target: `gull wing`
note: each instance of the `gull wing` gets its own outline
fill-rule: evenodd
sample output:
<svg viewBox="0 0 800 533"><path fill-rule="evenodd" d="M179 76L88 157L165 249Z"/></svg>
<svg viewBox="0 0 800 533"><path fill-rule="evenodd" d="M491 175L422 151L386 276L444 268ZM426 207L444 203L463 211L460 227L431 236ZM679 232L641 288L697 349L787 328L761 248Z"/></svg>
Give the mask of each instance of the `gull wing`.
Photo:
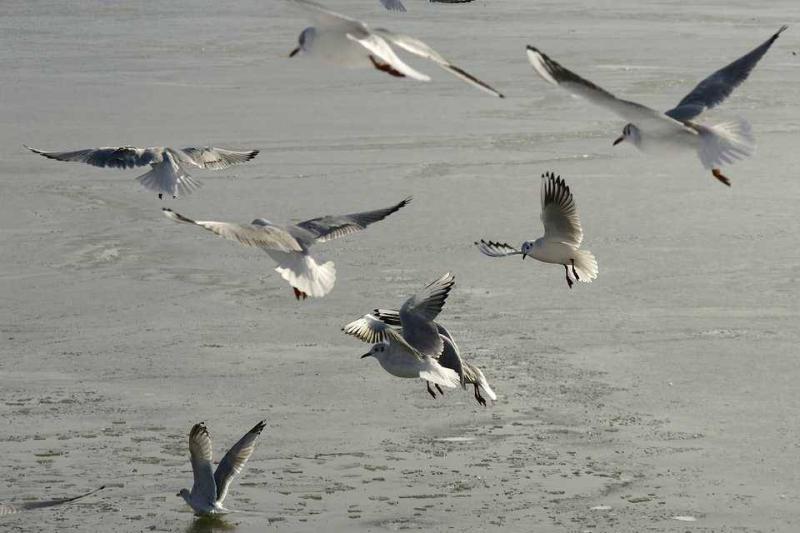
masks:
<svg viewBox="0 0 800 533"><path fill-rule="evenodd" d="M216 487L216 501L221 505L227 494L228 489L234 477L241 472L245 464L254 451L256 441L266 425L266 420L262 420L249 431L232 447L228 451L219 464L214 474L214 479Z"/></svg>
<svg viewBox="0 0 800 533"><path fill-rule="evenodd" d="M162 162L164 149L155 147L147 148L138 148L130 146L116 147L105 147L63 152L49 152L23 145L30 151L51 159L69 162L81 162L99 167L129 168Z"/></svg>
<svg viewBox="0 0 800 533"><path fill-rule="evenodd" d="M383 62L389 65L395 70L403 75L419 81L431 81L430 77L414 69L401 60L395 53L389 44L380 36L367 30L364 32L351 32L347 33L347 38L361 45Z"/></svg>
<svg viewBox="0 0 800 533"><path fill-rule="evenodd" d="M298 241L284 229L270 224L256 224L244 225L232 223L212 221L196 221L182 215L168 208L161 208L166 217L178 222L196 225L227 239L233 240L245 245L286 252L301 252L302 248Z"/></svg>
<svg viewBox="0 0 800 533"><path fill-rule="evenodd" d="M434 320L440 312L454 284L454 276L449 272L428 285L421 291L409 298L402 306L399 313L402 326L402 334L406 341L417 350L426 355L437 357L441 354L444 347L443 343Z"/></svg>
<svg viewBox="0 0 800 533"><path fill-rule="evenodd" d="M382 322L390 326L401 327L401 323L400 312L397 310L391 309L375 308L372 314ZM458 349L452 336L446 327L434 321L439 334L449 339L454 346Z"/></svg>
<svg viewBox="0 0 800 533"><path fill-rule="evenodd" d="M502 243L498 241L487 241L482 239L474 243L483 254L492 257L503 257L522 254L522 251L506 243Z"/></svg>
<svg viewBox="0 0 800 533"><path fill-rule="evenodd" d="M505 96L489 85L459 67L452 64L431 47L422 41L408 35L398 34L382 28L376 28L373 32L388 40L394 44L413 54L435 62L440 67L466 82L491 95L503 98Z"/></svg>
<svg viewBox="0 0 800 533"><path fill-rule="evenodd" d="M241 151L228 150L209 146L210 147L187 147L180 150L181 154L186 157L180 158L195 166L206 169L224 169L234 165L243 163L252 159L258 156L259 150Z"/></svg>
<svg viewBox="0 0 800 533"><path fill-rule="evenodd" d="M383 342L387 342L399 346L410 356L414 357L419 360L423 360L424 356L406 341L401 333L397 330L387 325L371 314L367 314L361 318L354 321L344 326L342 331L363 341L372 344Z"/></svg>
<svg viewBox="0 0 800 533"><path fill-rule="evenodd" d="M13 514L24 511L55 506L75 501L92 495L105 488L105 486L101 486L101 487L75 497L63 498L58 499L22 502L14 504L4 504L0 503L0 516L3 516Z"/></svg>
<svg viewBox="0 0 800 533"><path fill-rule="evenodd" d="M192 498L203 498L209 505L213 505L216 500L216 494L217 490L212 467L212 447L211 440L206 427L204 423L194 424L189 435L189 443L190 455L193 472L194 482L191 492Z"/></svg>
<svg viewBox="0 0 800 533"><path fill-rule="evenodd" d="M311 233L314 237L315 242L325 242L366 229L369 225L382 220L405 206L411 201L411 196L388 208L339 216L325 216L302 222L296 225Z"/></svg>
<svg viewBox="0 0 800 533"><path fill-rule="evenodd" d="M748 53L723 68L718 70L703 80L686 96L679 103L676 107L664 113L677 120L684 121L692 119L703 112L720 104L731 95L734 90L747 79L750 73L782 32L789 27L784 25L766 41Z"/></svg>
<svg viewBox="0 0 800 533"><path fill-rule="evenodd" d="M401 12L406 12L406 9L401 0L380 0L381 3L387 10Z"/></svg>
<svg viewBox="0 0 800 533"><path fill-rule="evenodd" d="M545 231L544 239L565 243L577 248L581 245L583 233L577 212L577 208L571 191L560 176L556 176L551 171L542 175L541 194L541 218Z"/></svg>
<svg viewBox="0 0 800 533"><path fill-rule="evenodd" d="M650 129L664 128L686 130L683 124L653 109L637 103L621 99L562 66L534 47L529 45L527 49L528 58L534 69L544 80L552 84L563 88L572 94L586 99L596 105L603 107L630 122L639 125L645 125Z"/></svg>

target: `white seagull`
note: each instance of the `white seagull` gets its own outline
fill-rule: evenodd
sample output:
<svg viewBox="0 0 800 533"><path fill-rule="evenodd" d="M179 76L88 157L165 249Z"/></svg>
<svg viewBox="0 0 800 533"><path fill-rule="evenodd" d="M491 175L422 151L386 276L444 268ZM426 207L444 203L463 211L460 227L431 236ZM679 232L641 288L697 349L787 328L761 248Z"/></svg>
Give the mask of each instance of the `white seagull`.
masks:
<svg viewBox="0 0 800 533"><path fill-rule="evenodd" d="M439 333L439 329L433 320L438 316L454 283L454 277L448 272L407 300L398 312L402 330L397 330L370 313L344 326L342 331L365 342L373 343L372 349L361 357L365 358L371 356L377 359L384 370L397 377L406 378L421 378L427 382L428 392L435 398L435 394L430 387L431 382L438 387L455 388L462 383L463 372L458 352L451 350L448 355L456 358L448 363L456 369L445 367L440 359L447 345L452 342L449 338Z"/></svg>
<svg viewBox="0 0 800 533"><path fill-rule="evenodd" d="M251 160L258 154L260 150L235 151L214 147L189 147L181 149L162 147L137 148L131 146L94 148L67 152L49 152L25 146L33 152L48 158L68 162L81 162L100 167L110 167L124 169L150 165L152 170L136 178L145 188L157 193L160 200L165 194L176 198L180 195L187 195L201 186L200 182L192 178L186 171L186 167L193 167L205 169L222 169Z"/></svg>
<svg viewBox="0 0 800 533"><path fill-rule="evenodd" d="M486 406L487 403L481 392L494 401L498 398L489 385L488 381L480 368L466 361L462 357L458 346L448 329L434 320L439 334L443 337L444 348L442 353L437 360L440 365L453 370L461 375L462 385L471 384L474 388L474 396L479 405ZM402 322L399 311L391 309L374 309L373 315L389 326L402 327ZM435 394L428 384L428 392L435 398ZM439 392L443 394L442 390L436 385Z"/></svg>
<svg viewBox="0 0 800 533"><path fill-rule="evenodd" d="M98 488L78 496L51 500L29 501L13 504L4 504L0 503L0 516L4 516L30 510L61 505L85 498L96 493L106 487L102 486Z"/></svg>
<svg viewBox="0 0 800 533"><path fill-rule="evenodd" d="M234 446L230 448L214 472L212 461L212 445L210 436L204 423L195 424L192 428L189 435L189 447L194 480L191 491L184 488L176 495L183 498L197 514L206 515L230 513L231 511L222 506L233 478L241 472L246 462L254 451L255 443L266 425L266 420L262 420L240 439Z"/></svg>
<svg viewBox="0 0 800 533"><path fill-rule="evenodd" d="M452 64L425 43L413 37L396 33L380 28L371 29L363 22L347 17L309 0L291 0L294 4L305 8L311 15L316 25L305 29L299 35L299 44L290 54L290 58L301 53L324 62L351 68L371 67L397 77L407 77L420 81L430 81L430 77L414 69L401 60L393 50L392 44L410 53L432 61L440 67L466 82L491 95L503 98L503 95L487 84L460 68Z"/></svg>
<svg viewBox="0 0 800 533"><path fill-rule="evenodd" d="M513 255L522 255L523 260L529 256L542 262L564 265L568 287L572 288L573 284L569 271L576 280L588 283L597 277L598 269L596 259L590 251L579 249L583 239L583 231L578 216L576 204L569 188L560 176L548 172L542 175L541 190L541 218L545 231L544 236L532 241L524 241L520 250L506 243L481 240L475 243L481 252L490 257L503 257Z"/></svg>
<svg viewBox="0 0 800 533"><path fill-rule="evenodd" d="M388 208L339 216L325 216L290 225L280 226L262 218L255 219L248 225L211 221L195 221L167 208L163 208L164 214L173 221L197 225L227 239L237 241L245 245L259 247L280 265L275 269L293 288L296 299L310 297L323 297L331 291L335 283L336 273L334 264L331 260L320 265L310 254L309 249L313 244L327 242L365 229L370 225L383 219L402 208L411 201L410 197Z"/></svg>
<svg viewBox="0 0 800 533"><path fill-rule="evenodd" d="M704 167L712 171L712 175L726 185L730 186L730 179L723 175L719 167L750 156L754 152L755 144L749 123L741 118L712 125L704 125L692 121L705 111L722 103L747 77L772 44L788 26L784 25L764 43L725 67L715 72L702 81L672 109L662 113L637 103L621 99L565 68L533 46L527 46L528 58L537 73L548 82L562 87L574 95L583 97L629 121L623 128L623 133L613 144L628 140L641 150L673 148L695 150Z"/></svg>

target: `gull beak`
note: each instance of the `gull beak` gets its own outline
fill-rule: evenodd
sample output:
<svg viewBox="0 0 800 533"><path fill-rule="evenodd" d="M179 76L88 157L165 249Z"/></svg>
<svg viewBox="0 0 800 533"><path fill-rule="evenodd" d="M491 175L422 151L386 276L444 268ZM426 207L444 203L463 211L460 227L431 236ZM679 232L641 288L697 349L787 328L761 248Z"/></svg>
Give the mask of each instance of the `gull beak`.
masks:
<svg viewBox="0 0 800 533"><path fill-rule="evenodd" d="M371 356L371 352L369 352L365 354L360 357L361 359Z"/></svg>
<svg viewBox="0 0 800 533"><path fill-rule="evenodd" d="M623 136L621 136L615 140L612 144L612 146L615 146L622 142L626 138Z"/></svg>
<svg viewBox="0 0 800 533"><path fill-rule="evenodd" d="M527 254L523 253L522 256L522 260L524 260L527 256Z"/></svg>
<svg viewBox="0 0 800 533"><path fill-rule="evenodd" d="M180 491L179 493L176 494L176 496L180 497L181 495Z"/></svg>
<svg viewBox="0 0 800 533"><path fill-rule="evenodd" d="M301 48L299 46L290 52L290 53L288 57L291 58L293 57L300 52Z"/></svg>

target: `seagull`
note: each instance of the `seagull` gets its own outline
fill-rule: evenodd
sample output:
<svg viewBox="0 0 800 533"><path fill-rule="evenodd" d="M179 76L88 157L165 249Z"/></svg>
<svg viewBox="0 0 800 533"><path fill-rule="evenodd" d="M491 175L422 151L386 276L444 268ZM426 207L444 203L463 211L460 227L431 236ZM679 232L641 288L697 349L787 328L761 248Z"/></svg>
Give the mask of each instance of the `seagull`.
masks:
<svg viewBox="0 0 800 533"><path fill-rule="evenodd" d="M24 511L48 507L56 506L85 498L96 493L105 488L105 485L98 488L78 496L73 497L50 500L26 502L14 504L4 504L0 503L0 516L4 516Z"/></svg>
<svg viewBox="0 0 800 533"><path fill-rule="evenodd" d="M186 171L185 167L195 167L205 169L222 169L251 160L258 154L260 150L235 151L212 147L189 147L181 149L162 147L137 148L131 146L94 148L67 152L48 152L23 145L28 149L47 158L70 162L81 162L100 167L110 167L123 169L151 165L151 170L136 179L147 189L158 193L158 198L162 199L164 194L177 198L180 195L187 195L201 186L200 182L192 178Z"/></svg>
<svg viewBox="0 0 800 533"><path fill-rule="evenodd" d="M290 225L278 226L263 218L254 219L249 225L211 221L195 221L167 208L162 209L165 215L174 221L196 225L227 239L237 241L244 245L259 247L280 265L275 269L293 288L296 299L311 297L323 297L331 291L335 283L336 273L332 260L320 265L309 253L310 247L316 243L322 243L360 231L396 212L411 201L409 197L388 208L339 216L325 216Z"/></svg>
<svg viewBox="0 0 800 533"><path fill-rule="evenodd" d="M401 331L382 321L373 314L368 314L346 325L341 329L346 333L373 345L369 352L361 356L362 359L371 356L377 359L384 370L397 377L406 378L420 378L426 381L427 390L435 398L435 394L429 386L432 382L441 393L441 387L454 388L463 383L463 371L457 349L450 349L447 356L451 358L447 368L441 359L447 345L452 345L452 340L441 334L433 320L438 316L454 283L454 278L451 273L446 273L406 301L397 315L402 326Z"/></svg>
<svg viewBox="0 0 800 533"><path fill-rule="evenodd" d="M764 43L725 67L713 73L702 81L672 109L662 113L637 103L621 99L565 68L533 46L527 46L528 58L534 69L545 81L562 87L574 95L586 98L591 102L607 109L629 121L624 127L622 135L614 141L614 146L626 140L642 150L659 147L695 150L704 167L711 170L713 176L725 185L730 186L730 179L723 175L719 167L750 156L754 152L755 144L749 123L741 118L712 125L702 125L693 120L704 112L720 104L744 81L773 43L788 26L784 25Z"/></svg>
<svg viewBox="0 0 800 533"><path fill-rule="evenodd" d="M577 212L577 207L569 188L560 176L548 172L542 175L541 190L541 219L545 229L545 235L533 241L522 242L521 251L506 243L482 240L475 243L483 254L492 257L503 257L513 255L522 255L523 260L529 256L542 262L564 265L568 287L572 289L573 283L569 271L576 280L588 283L597 277L598 267L594 255L589 251L579 249L583 239L583 232Z"/></svg>
<svg viewBox="0 0 800 533"><path fill-rule="evenodd" d="M254 451L255 443L266 425L266 420L262 420L243 436L226 454L212 474L212 448L211 439L204 423L195 424L189 434L189 447L194 481L191 491L184 488L177 495L183 498L190 507L199 515L225 514L231 512L222 505L233 478L241 472L245 464Z"/></svg>
<svg viewBox="0 0 800 533"><path fill-rule="evenodd" d="M432 61L440 67L466 82L491 95L503 98L503 95L487 84L460 68L452 64L425 43L413 37L396 33L380 28L372 29L362 22L337 13L311 0L290 0L296 5L306 9L311 15L316 25L305 29L300 33L298 46L290 53L289 58L301 53L328 63L353 68L371 67L395 77L407 77L420 81L430 81L430 77L414 69L401 60L394 51L392 45L396 46L410 53Z"/></svg>
<svg viewBox="0 0 800 533"><path fill-rule="evenodd" d="M483 406L487 405L486 399L482 396L481 391L493 401L497 399L496 395L489 385L487 380L480 368L464 360L461 356L459 347L446 327L434 321L439 334L443 337L444 347L442 354L438 359L439 364L460 373L463 381L462 385L472 384L474 388L474 396L477 402ZM402 323L399 311L391 309L379 309L374 310L371 314L389 326L401 327ZM428 384L428 392L435 398L435 394ZM441 388L435 387L442 393Z"/></svg>

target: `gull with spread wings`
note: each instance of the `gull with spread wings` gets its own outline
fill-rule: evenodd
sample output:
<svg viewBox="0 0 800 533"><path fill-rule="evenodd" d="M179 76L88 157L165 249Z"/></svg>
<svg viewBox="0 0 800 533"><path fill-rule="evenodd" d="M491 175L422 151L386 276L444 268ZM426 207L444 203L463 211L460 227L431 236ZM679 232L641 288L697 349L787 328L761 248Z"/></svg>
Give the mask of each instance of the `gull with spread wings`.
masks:
<svg viewBox="0 0 800 533"><path fill-rule="evenodd" d="M436 321L432 321L443 341L444 347L442 353L438 359L439 364L460 373L463 385L471 384L474 388L474 397L481 406L487 406L485 395L494 402L497 398L482 371L479 367L463 359L459 348L452 335L446 327ZM402 320L400 311L392 309L384 309L378 308L373 311L372 315L387 325L402 329ZM428 392L435 398L437 394L428 386ZM437 384L438 393L444 394Z"/></svg>
<svg viewBox="0 0 800 533"><path fill-rule="evenodd" d="M200 182L192 178L184 169L191 167L206 169L222 169L251 160L258 154L260 150L236 151L213 147L189 147L181 149L162 147L137 148L131 146L94 148L67 152L49 152L25 146L33 152L54 160L70 162L81 162L98 167L107 167L124 169L151 165L151 170L136 179L147 189L157 193L160 200L164 194L170 195L174 198L187 195L201 186Z"/></svg>
<svg viewBox="0 0 800 533"><path fill-rule="evenodd" d="M524 241L520 250L506 243L482 240L475 243L483 254L492 257L503 257L513 255L522 255L523 260L528 256L543 262L564 265L566 280L569 288L573 287L573 279L588 283L597 277L598 269L596 259L590 251L579 249L583 239L583 232L572 193L562 178L550 172L542 174L541 191L541 218L545 231L544 236L532 241Z"/></svg>
<svg viewBox="0 0 800 533"><path fill-rule="evenodd" d="M436 395L431 388L431 383L442 393L441 387L454 388L465 383L463 365L457 348L449 335L443 335L434 320L440 313L454 282L454 275L446 273L419 292L406 300L395 318L402 328L397 328L382 320L377 316L369 314L346 325L342 329L346 333L374 346L361 358L374 357L385 371L397 377L406 378L420 378L426 381L427 390L435 399ZM394 311L386 311L390 316Z"/></svg>
<svg viewBox="0 0 800 533"><path fill-rule="evenodd" d="M703 80L673 108L663 113L637 103L621 99L564 67L533 46L527 46L527 57L537 73L545 80L608 110L629 121L623 128L623 134L613 142L614 146L626 140L645 152L649 149L660 149L695 150L705 169L711 170L713 176L726 185L730 186L730 179L721 173L720 166L749 157L754 151L755 143L749 123L741 118L710 125L701 124L695 121L702 113L720 104L742 83L746 80L752 70L787 26L782 26L776 33L758 47Z"/></svg>
<svg viewBox="0 0 800 533"><path fill-rule="evenodd" d="M370 225L383 219L399 210L411 201L410 197L388 208L339 216L325 216L283 226L274 224L263 218L254 219L250 224L240 224L224 222L192 220L168 208L163 208L164 215L175 221L196 225L227 239L237 241L244 245L259 247L278 263L276 270L293 287L295 298L322 297L331 291L335 283L336 273L334 264L331 260L320 265L310 254L310 248L313 244L327 242L365 229Z"/></svg>
<svg viewBox="0 0 800 533"><path fill-rule="evenodd" d="M224 514L232 511L222 506L233 478L241 472L254 450L256 441L266 426L266 420L262 420L240 439L234 446L230 448L214 472L212 461L212 445L210 436L204 423L195 424L192 428L189 435L189 448L194 480L191 491L184 488L176 495L183 498L186 502L197 514L204 515Z"/></svg>
<svg viewBox="0 0 800 533"><path fill-rule="evenodd" d="M454 65L425 43L413 37L396 33L380 28L370 28L364 23L333 11L311 0L290 0L292 4L305 9L314 20L315 26L304 29L299 36L298 45L289 55L293 57L300 53L324 62L351 68L371 67L395 77L406 77L425 82L430 81L430 77L412 68L398 57L393 48L395 46L407 52L434 62L440 67L466 82L491 95L502 98L502 94L487 84L459 67Z"/></svg>

